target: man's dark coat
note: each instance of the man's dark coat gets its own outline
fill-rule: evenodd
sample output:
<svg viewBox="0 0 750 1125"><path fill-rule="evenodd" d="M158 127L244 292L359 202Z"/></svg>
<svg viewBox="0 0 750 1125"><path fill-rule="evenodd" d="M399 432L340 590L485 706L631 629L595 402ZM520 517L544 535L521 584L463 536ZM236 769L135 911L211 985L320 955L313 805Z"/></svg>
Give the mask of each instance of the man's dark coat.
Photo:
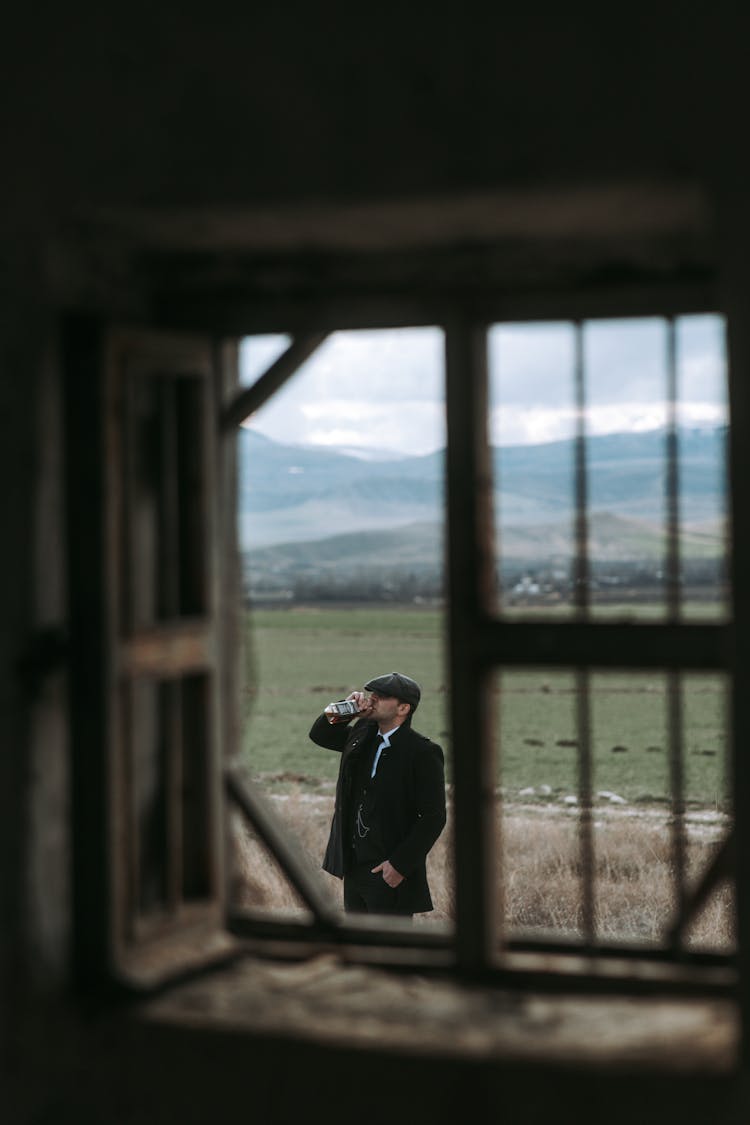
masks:
<svg viewBox="0 0 750 1125"><path fill-rule="evenodd" d="M415 913L433 910L426 874L426 856L446 823L444 761L442 748L405 724L390 737L390 746L383 751L377 767L375 804L372 809L374 842L383 846L381 860L388 860L405 879L399 886L399 901L405 912ZM377 723L373 720L361 719L352 724L330 724L322 714L311 727L310 738L318 745L341 753L334 815L322 869L340 878L353 869L354 855L351 843L354 826L354 786L359 764L371 755L377 740Z"/></svg>

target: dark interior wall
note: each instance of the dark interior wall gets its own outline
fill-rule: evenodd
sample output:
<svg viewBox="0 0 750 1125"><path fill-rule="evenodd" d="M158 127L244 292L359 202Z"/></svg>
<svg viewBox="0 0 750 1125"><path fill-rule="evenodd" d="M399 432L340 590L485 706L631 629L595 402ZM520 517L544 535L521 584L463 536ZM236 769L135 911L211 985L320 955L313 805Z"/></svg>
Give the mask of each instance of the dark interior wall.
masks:
<svg viewBox="0 0 750 1125"><path fill-rule="evenodd" d="M507 1121L517 1125L626 1125L636 1120L643 1125L741 1125L747 1121L732 1085L721 1075L674 1071L666 1076L627 1066L613 1068L516 1059L470 1058L449 1052L432 1056L418 1048L407 1052L391 1051L387 1042L369 1051L338 1042L316 1042L309 1035L291 1036L242 1034L239 1029L201 1031L193 1027L158 1026L121 1020L96 1023L56 1044L60 1028L53 1023L45 1042L60 1061L47 1091L37 1087L28 1094L29 1116L18 1121L59 1125L202 1125L207 1120L229 1124L240 1119L270 1125L286 1125L300 1119L347 1125L354 1119L362 1125L410 1125L414 1122L447 1125L466 1119L474 1125Z"/></svg>
<svg viewBox="0 0 750 1125"><path fill-rule="evenodd" d="M509 183L664 174L709 174L741 153L731 126L737 106L741 42L731 21L675 5L628 6L620 16L549 5L523 11L504 5L452 5L439 12L427 5L380 5L376 12L353 5L251 5L241 13L228 6L133 5L28 8L4 37L6 156L27 207L74 208L121 204L163 205L395 196L505 186Z"/></svg>

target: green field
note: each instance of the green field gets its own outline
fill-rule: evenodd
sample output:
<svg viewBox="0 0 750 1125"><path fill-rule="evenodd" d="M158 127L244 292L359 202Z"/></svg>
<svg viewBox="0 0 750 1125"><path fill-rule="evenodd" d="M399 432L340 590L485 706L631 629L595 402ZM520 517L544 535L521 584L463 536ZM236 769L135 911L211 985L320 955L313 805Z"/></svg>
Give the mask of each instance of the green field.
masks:
<svg viewBox="0 0 750 1125"><path fill-rule="evenodd" d="M330 700L341 698L377 674L398 669L421 682L424 694L414 726L444 746L450 779L452 754L461 752L460 732L453 741L447 728L448 695L443 646L443 616L438 610L379 606L353 609L301 607L251 611L246 630L245 758L253 775L274 787L291 783L313 785L335 779L339 756L317 748L307 737L312 722ZM524 800L559 798L576 793L578 686L573 673L541 670L508 670L496 676L498 783L511 799L525 789ZM590 721L594 791L611 791L630 801L660 801L669 794L668 691L664 674L596 673L589 675ZM723 680L719 676L691 674L682 678L681 704L685 795L690 801L715 807L725 802L726 699Z"/></svg>

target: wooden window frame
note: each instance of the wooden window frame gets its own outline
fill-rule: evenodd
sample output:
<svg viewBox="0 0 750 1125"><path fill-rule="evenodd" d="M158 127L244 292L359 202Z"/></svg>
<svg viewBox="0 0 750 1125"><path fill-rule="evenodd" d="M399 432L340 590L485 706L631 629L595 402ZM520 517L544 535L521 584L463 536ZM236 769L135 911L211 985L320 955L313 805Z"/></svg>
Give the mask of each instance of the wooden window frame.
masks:
<svg viewBox="0 0 750 1125"><path fill-rule="evenodd" d="M505 322L646 317L664 318L716 311L715 303L703 287L590 297L567 294L532 300L451 302L430 307L412 305L412 317L394 317L392 309L369 302L358 314L353 306L320 310L321 334L295 337L293 313L288 321L271 314L265 324L253 324L254 331L284 331L294 339L290 348L259 383L243 393L226 415L234 424L262 403L290 372L311 353L324 331L416 325L439 327L445 332L447 441L448 636L452 729L461 731L462 751L454 760L456 903L455 935L406 935L368 927L368 938L352 920L337 923L332 934L321 903L307 934L343 944L418 947L468 979L550 982L556 974L573 972L578 987L727 992L734 988L734 957L717 954L692 954L666 946L635 950L623 944L508 940L499 953L495 888L495 754L492 730L490 678L501 667L730 671L732 631L728 625L667 622L629 625L580 619L563 622L501 621L493 611L492 486L486 432L488 387L486 335L491 325ZM233 914L232 927L247 938L263 932L299 937L296 925L268 925L244 911ZM652 965L651 978L639 977L637 963ZM277 855L284 845L269 833L265 838ZM591 956L599 963L592 972L579 959ZM528 954L538 954L536 965L529 964ZM623 976L622 961L631 967Z"/></svg>
<svg viewBox="0 0 750 1125"><path fill-rule="evenodd" d="M308 949L335 946L367 962L450 971L463 978L526 988L728 994L739 992L743 1014L750 1011L750 974L744 965L750 950L750 895L743 892L745 871L750 865L750 835L739 820L736 847L738 950L737 958L685 957L675 961L669 950L636 952L615 946L594 950L539 944L534 950L509 942L498 953L496 920L493 913L494 770L489 683L491 673L502 666L672 668L723 670L732 684L732 720L736 747L750 723L736 673L750 661L750 606L738 583L750 549L741 482L750 478L750 443L731 442L733 623L621 625L575 621L550 624L499 621L489 609L491 505L486 436L487 376L485 337L491 324L646 316L663 317L722 311L712 287L703 284L638 286L635 290L542 293L526 297L481 293L470 296L349 297L321 300L214 299L210 294L161 306L160 321L173 330L205 330L231 350L240 336L270 332L290 334L293 345L253 387L241 392L229 382L222 390L220 414L225 435L278 388L331 331L429 325L443 329L446 338L448 655L451 689L451 725L467 749L454 762L456 905L455 932L399 926L373 927L354 918L333 918L307 879L297 856L234 761L226 769L226 792L244 812L310 907L312 919L297 923L258 917L247 911L229 911L228 927L244 949ZM89 839L106 835L103 811L90 806L76 820L78 880L77 955L83 965L108 944L101 916L102 870L85 855ZM742 334L735 336L728 316L730 409L734 431L750 430L750 404L732 369L744 357ZM89 367L90 409L96 411L98 356L92 354L90 335L76 339L73 331L66 346L79 370ZM76 642L79 658L91 669L103 655L101 638L83 629ZM236 485L231 441L226 443L223 490L231 509ZM741 754L733 752L736 801L750 791ZM225 714L232 714L237 672L230 658L224 679ZM81 768L102 773L102 751L90 737ZM225 579L236 583L237 565L225 528ZM77 710L100 706L104 695L79 695ZM83 458L84 471L106 455L101 444ZM72 436L87 429L85 417L68 418ZM95 557L91 529L72 519ZM237 630L230 610L225 609L227 634ZM88 730L101 729L101 716L89 717ZM103 581L95 564L86 580ZM77 583L82 606L92 599Z"/></svg>
<svg viewBox="0 0 750 1125"><path fill-rule="evenodd" d="M225 929L225 815L220 754L228 711L224 672L227 617L220 576L226 568L219 546L227 511L219 505L217 426L220 361L211 338L144 330L117 329L91 317L70 317L64 325L63 358L65 384L73 831L74 964L79 987L96 989L104 980L123 987L146 988L177 972L227 955L233 944ZM147 389L151 413L139 424L134 399L136 388ZM156 869L142 858L143 833L160 857ZM134 514L141 493L151 507L136 521ZM147 805L135 795L142 786L149 769ZM145 459L139 473L136 446L143 446ZM180 568L186 583L181 590L176 575ZM139 573L148 574L139 594ZM144 901L147 876L153 885Z"/></svg>

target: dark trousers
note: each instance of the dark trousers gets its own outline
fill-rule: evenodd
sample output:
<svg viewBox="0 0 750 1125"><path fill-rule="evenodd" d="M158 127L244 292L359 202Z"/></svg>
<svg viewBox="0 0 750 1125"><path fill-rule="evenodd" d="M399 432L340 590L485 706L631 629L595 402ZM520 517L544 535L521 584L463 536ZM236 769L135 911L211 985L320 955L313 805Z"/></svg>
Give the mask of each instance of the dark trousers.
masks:
<svg viewBox="0 0 750 1125"><path fill-rule="evenodd" d="M400 904L400 887L392 888L385 882L381 873L373 874L368 865L358 867L344 876L344 907L347 912L395 915L411 918L413 913Z"/></svg>

